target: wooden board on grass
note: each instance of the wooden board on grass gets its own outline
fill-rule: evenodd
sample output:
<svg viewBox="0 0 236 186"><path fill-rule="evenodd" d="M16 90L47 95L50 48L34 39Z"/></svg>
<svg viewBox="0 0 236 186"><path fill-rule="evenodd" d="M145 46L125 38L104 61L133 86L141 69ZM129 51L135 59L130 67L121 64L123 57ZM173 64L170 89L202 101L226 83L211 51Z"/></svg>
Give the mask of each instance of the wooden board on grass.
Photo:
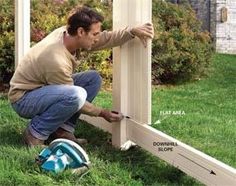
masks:
<svg viewBox="0 0 236 186"><path fill-rule="evenodd" d="M133 120L127 120L127 139L131 140L140 146L144 149L150 152L154 155L176 167L184 172L189 175L195 178L201 182L207 185L232 186L236 185L236 169L233 168L187 145L166 134L151 127L151 126L139 124Z"/></svg>

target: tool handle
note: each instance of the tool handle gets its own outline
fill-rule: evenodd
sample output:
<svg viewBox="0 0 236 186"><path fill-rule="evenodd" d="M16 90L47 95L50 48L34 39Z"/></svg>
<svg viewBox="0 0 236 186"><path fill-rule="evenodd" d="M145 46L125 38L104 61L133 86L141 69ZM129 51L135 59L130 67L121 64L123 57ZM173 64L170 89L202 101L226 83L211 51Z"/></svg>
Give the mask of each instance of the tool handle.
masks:
<svg viewBox="0 0 236 186"><path fill-rule="evenodd" d="M110 111L115 114L119 114L119 112L115 111ZM130 117L128 116L124 116L125 118L130 119Z"/></svg>

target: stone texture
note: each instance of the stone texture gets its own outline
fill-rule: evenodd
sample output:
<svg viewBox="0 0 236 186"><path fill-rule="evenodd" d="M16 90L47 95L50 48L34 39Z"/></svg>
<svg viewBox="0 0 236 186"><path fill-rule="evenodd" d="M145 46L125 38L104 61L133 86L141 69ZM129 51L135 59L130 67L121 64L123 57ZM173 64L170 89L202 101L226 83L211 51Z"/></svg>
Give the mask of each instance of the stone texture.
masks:
<svg viewBox="0 0 236 186"><path fill-rule="evenodd" d="M192 7L195 11L198 18L202 23L202 30L206 30L210 32L213 38L215 47L217 52L224 53L236 54L236 0L188 0ZM227 10L227 20L226 22L222 22L221 13L222 8L226 8ZM181 3L181 0L169 0L170 2L175 3Z"/></svg>
<svg viewBox="0 0 236 186"><path fill-rule="evenodd" d="M189 1L193 8L196 12L197 16L202 22L202 28L203 30L207 30L210 32L214 39L215 47L217 52L224 53L236 54L236 1L234 0L189 0ZM227 11L227 21L225 22L221 22L221 9L226 7Z"/></svg>

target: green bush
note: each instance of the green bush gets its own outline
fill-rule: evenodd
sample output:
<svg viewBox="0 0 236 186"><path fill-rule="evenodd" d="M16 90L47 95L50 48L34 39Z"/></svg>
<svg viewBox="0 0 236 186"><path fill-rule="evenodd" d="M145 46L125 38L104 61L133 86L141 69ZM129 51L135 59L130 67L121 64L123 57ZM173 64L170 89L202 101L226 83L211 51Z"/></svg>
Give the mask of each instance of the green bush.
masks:
<svg viewBox="0 0 236 186"><path fill-rule="evenodd" d="M92 7L93 7L105 17L107 18L108 16L108 20L105 20L102 26L104 30L105 29L110 29L111 27L111 16L110 12L111 6L107 6L96 1L88 0L69 0L71 1L63 0L44 0L43 3L39 0L31 0L31 38L32 44L39 41L45 37L48 34L55 29L61 26L66 24L66 22L68 14L71 10L73 8L79 4L82 5L88 5Z"/></svg>
<svg viewBox="0 0 236 186"><path fill-rule="evenodd" d="M161 83L174 83L178 81L189 80L196 78L206 73L209 65L211 61L211 57L213 52L210 35L206 32L201 32L201 24L196 18L195 14L189 5L186 5L186 3L182 6L161 1L157 0L153 0L153 23L155 27L155 37L153 41L152 54L152 72L153 82L158 84Z"/></svg>
<svg viewBox="0 0 236 186"><path fill-rule="evenodd" d="M206 72L209 65L212 52L211 41L209 34L200 31L200 24L191 8L184 3L184 7L160 1L161 0L153 0L153 21L155 29L155 37L153 41L152 64L152 75L154 83L164 83L175 82L178 80L189 80L202 75ZM32 45L39 41L56 28L62 25L66 24L67 15L70 10L78 4L86 4L95 8L104 15L105 20L102 26L105 29L111 29L112 25L112 5L108 3L101 3L100 1L86 0L42 0L31 0L31 37ZM0 0L0 4L1 8L0 13L0 29L1 33L0 40L0 83L4 82L8 83L14 71L14 1L10 0ZM100 72L106 85L110 86L112 79L112 67L111 50L92 53L82 54L81 64L78 68L78 72L89 69L95 69Z"/></svg>
<svg viewBox="0 0 236 186"><path fill-rule="evenodd" d="M14 70L14 2L10 0L0 0L0 8L1 6L0 13L0 34L1 32L0 39L0 85L2 86L3 83L8 83L11 77Z"/></svg>
<svg viewBox="0 0 236 186"><path fill-rule="evenodd" d="M88 53L90 52L84 52L79 55L81 56L78 56L78 59L80 59L80 64L77 69L77 71L81 71L88 70L93 69L91 70L96 70L99 72L103 79L104 88L109 89L113 88L112 87L112 61L111 57L112 53L112 50L101 50L103 51Z"/></svg>

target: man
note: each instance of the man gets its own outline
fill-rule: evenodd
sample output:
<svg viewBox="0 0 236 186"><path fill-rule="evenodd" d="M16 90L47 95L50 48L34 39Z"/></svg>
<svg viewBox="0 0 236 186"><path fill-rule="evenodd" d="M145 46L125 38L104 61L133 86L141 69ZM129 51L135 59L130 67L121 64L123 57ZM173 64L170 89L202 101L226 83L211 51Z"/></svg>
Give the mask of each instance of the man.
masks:
<svg viewBox="0 0 236 186"><path fill-rule="evenodd" d="M121 45L137 36L143 43L145 47L147 38L153 38L153 27L150 23L137 27L124 29L110 32L106 31L101 32L101 24L104 18L93 10L84 6L82 7L76 7L69 16L67 22L67 26L56 29L40 42L33 46L23 58L17 68L10 82L9 99L14 110L22 117L31 119L29 124L24 133L24 141L28 146L43 145L45 140L51 135L57 138L66 138L74 141L79 142L74 135L74 130L77 119L81 113L97 117L101 117L110 122L115 122L123 119L123 114L117 113L101 108L95 106L91 103L99 91L101 84L101 78L96 71L90 71L72 74L78 63L75 58L76 53L82 50L99 50Z"/></svg>

